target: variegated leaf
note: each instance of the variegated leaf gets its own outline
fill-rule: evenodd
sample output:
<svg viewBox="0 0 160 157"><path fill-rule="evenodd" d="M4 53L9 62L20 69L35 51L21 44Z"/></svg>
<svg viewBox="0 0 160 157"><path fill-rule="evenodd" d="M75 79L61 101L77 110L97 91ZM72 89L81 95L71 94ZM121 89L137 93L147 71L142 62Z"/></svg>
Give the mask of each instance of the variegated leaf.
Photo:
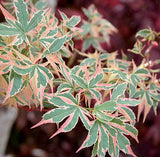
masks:
<svg viewBox="0 0 160 157"><path fill-rule="evenodd" d="M116 110L117 109L117 105L116 102L111 100L112 101L107 101L102 104L98 105L95 106L95 110L106 111L111 111L111 112Z"/></svg>
<svg viewBox="0 0 160 157"><path fill-rule="evenodd" d="M15 28L5 24L0 24L0 31L1 29L0 34L2 36L12 36L21 34L21 32L18 32L20 31Z"/></svg>
<svg viewBox="0 0 160 157"><path fill-rule="evenodd" d="M48 98L49 102L58 108L52 109L52 110L48 112L43 115L43 120L38 124L34 126L36 126L44 124L49 122L50 123L58 123L65 119L67 116L67 118L60 128L58 129L56 133L51 136L51 138L58 134L62 132L67 132L73 129L77 123L79 119L80 118L84 124L87 130L88 129L90 128L89 119L87 118L88 112L88 111L84 109L77 105L80 103L69 93L65 93L57 96L49 97Z"/></svg>
<svg viewBox="0 0 160 157"><path fill-rule="evenodd" d="M142 102L140 101L135 99L125 98L119 98L117 101L118 104L124 106L136 106Z"/></svg>
<svg viewBox="0 0 160 157"><path fill-rule="evenodd" d="M26 4L25 3L23 0L14 0L14 3L17 17L18 21L21 25L21 28L26 32L27 29L29 16Z"/></svg>
<svg viewBox="0 0 160 157"><path fill-rule="evenodd" d="M26 32L28 32L35 28L38 24L39 23L40 23L43 17L43 12L45 11L39 11L37 12L36 12L30 20L26 29Z"/></svg>
<svg viewBox="0 0 160 157"><path fill-rule="evenodd" d="M66 22L66 26L71 29L74 27L80 22L81 18L78 16L73 16Z"/></svg>
<svg viewBox="0 0 160 157"><path fill-rule="evenodd" d="M84 79L82 77L74 75L75 74L71 74L71 77L81 88L86 89L88 88L88 86Z"/></svg>
<svg viewBox="0 0 160 157"><path fill-rule="evenodd" d="M19 75L12 70L10 74L10 80L6 96L3 102L4 104L5 102L8 98L13 96L17 94L21 89L22 84L23 82L22 81L22 77L23 76Z"/></svg>
<svg viewBox="0 0 160 157"><path fill-rule="evenodd" d="M123 83L114 88L112 95L111 100L115 100L121 96L124 95L125 92L127 87L127 83Z"/></svg>
<svg viewBox="0 0 160 157"><path fill-rule="evenodd" d="M49 48L49 53L51 53L58 52L62 47L66 41L66 36L65 36L58 38L53 41L53 44L52 42Z"/></svg>

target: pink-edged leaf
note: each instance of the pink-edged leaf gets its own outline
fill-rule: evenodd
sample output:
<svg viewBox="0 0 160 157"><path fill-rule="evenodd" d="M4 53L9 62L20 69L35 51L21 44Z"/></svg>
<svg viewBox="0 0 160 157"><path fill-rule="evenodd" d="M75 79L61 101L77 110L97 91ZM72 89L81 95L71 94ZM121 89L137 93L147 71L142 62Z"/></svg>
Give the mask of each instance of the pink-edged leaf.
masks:
<svg viewBox="0 0 160 157"><path fill-rule="evenodd" d="M118 109L120 113L122 113L125 117L126 119L130 121L130 123L133 122L135 122L135 118L136 118L134 113L130 108L126 107L119 107Z"/></svg>
<svg viewBox="0 0 160 157"><path fill-rule="evenodd" d="M10 80L6 96L3 102L4 104L8 98L13 96L17 94L21 89L22 83L22 76L17 74L13 71L11 71L10 76Z"/></svg>
<svg viewBox="0 0 160 157"><path fill-rule="evenodd" d="M29 83L29 81L24 89L24 92L26 99L27 102L29 107L31 107L31 104L30 104L33 92L31 88L31 85Z"/></svg>
<svg viewBox="0 0 160 157"><path fill-rule="evenodd" d="M52 123L52 120L51 119L47 120L42 119L42 120L35 125L31 127L31 129L35 128L44 124Z"/></svg>
<svg viewBox="0 0 160 157"><path fill-rule="evenodd" d="M135 99L127 98L119 98L117 101L117 105L122 106L136 106L142 102L140 101Z"/></svg>
<svg viewBox="0 0 160 157"><path fill-rule="evenodd" d="M59 77L60 79L60 73L59 75L60 72L56 64L56 63L62 65L61 61L60 61L59 57L55 56L57 55L51 54L46 56L48 61L51 65L55 71L56 73Z"/></svg>
<svg viewBox="0 0 160 157"><path fill-rule="evenodd" d="M119 157L119 151L117 143L117 141L116 137L110 136L109 137L109 147L108 151L111 156L112 157Z"/></svg>
<svg viewBox="0 0 160 157"><path fill-rule="evenodd" d="M89 147L93 145L96 141L98 137L98 121L94 121L93 125L91 127L87 136L85 140L81 146L76 152L78 152L82 149L86 147Z"/></svg>
<svg viewBox="0 0 160 157"><path fill-rule="evenodd" d="M1 29L0 34L2 36L10 36L19 35L20 33L16 28L12 27L11 27L8 25L4 24L0 24L0 31ZM8 45L9 45L9 44L8 43Z"/></svg>
<svg viewBox="0 0 160 157"><path fill-rule="evenodd" d="M90 89L90 92L93 96L97 103L99 103L101 101L102 97L101 98L101 93L93 89Z"/></svg>
<svg viewBox="0 0 160 157"><path fill-rule="evenodd" d="M7 73L12 69L12 66L7 64L2 64L4 65L0 65L0 75Z"/></svg>
<svg viewBox="0 0 160 157"><path fill-rule="evenodd" d="M108 90L112 89L116 87L118 83L117 82L113 84L109 84L101 83L96 85L95 88L98 89Z"/></svg>
<svg viewBox="0 0 160 157"><path fill-rule="evenodd" d="M138 143L138 137L137 139L138 134L136 128L135 128L132 126L128 124L123 125L123 126L118 124L109 122L108 124L115 127L116 128L118 128L125 132L127 134L134 138Z"/></svg>
<svg viewBox="0 0 160 157"><path fill-rule="evenodd" d="M9 84L6 96L2 103L3 105L10 96L10 93L12 89L13 83L13 79Z"/></svg>
<svg viewBox="0 0 160 157"><path fill-rule="evenodd" d="M127 83L126 82L124 83L118 85L118 86L113 89L113 92L111 98L113 100L115 100L119 97L123 95L124 95L125 92L127 87Z"/></svg>
<svg viewBox="0 0 160 157"><path fill-rule="evenodd" d="M58 10L63 20L66 21L68 19L66 14L59 10Z"/></svg>
<svg viewBox="0 0 160 157"><path fill-rule="evenodd" d="M137 157L133 152L130 146L131 145L128 145L126 146L128 150L128 154L130 154L134 157Z"/></svg>
<svg viewBox="0 0 160 157"><path fill-rule="evenodd" d="M10 20L14 22L15 22L15 19L7 10L3 8L1 4L0 3L0 8L2 12L5 17L6 20Z"/></svg>
<svg viewBox="0 0 160 157"><path fill-rule="evenodd" d="M84 65L85 77L89 83L89 78L90 80L89 76L89 73L86 65Z"/></svg>
<svg viewBox="0 0 160 157"><path fill-rule="evenodd" d="M72 79L71 78L69 69L64 65L59 67L61 68L61 72L66 80L68 81L68 83L72 84Z"/></svg>
<svg viewBox="0 0 160 157"><path fill-rule="evenodd" d="M95 87L97 83L101 81L103 77L103 72L101 67L101 63L99 61L99 65L97 69L90 79L89 84L90 89L91 87Z"/></svg>
<svg viewBox="0 0 160 157"><path fill-rule="evenodd" d="M53 134L50 138L52 138L58 134L63 132L67 132L72 130L75 126L77 124L79 117L79 113L77 109L75 112L71 114L63 124L58 130L57 132Z"/></svg>
<svg viewBox="0 0 160 157"><path fill-rule="evenodd" d="M80 114L80 118L86 129L89 130L91 126L90 121L88 118L89 117L91 116L85 111L87 110L83 111L81 110ZM87 114L88 116L88 117L86 116Z"/></svg>
<svg viewBox="0 0 160 157"><path fill-rule="evenodd" d="M39 97L40 105L40 109L42 112L43 106L43 99L45 87L43 86L41 86L39 90L39 95L38 93Z"/></svg>

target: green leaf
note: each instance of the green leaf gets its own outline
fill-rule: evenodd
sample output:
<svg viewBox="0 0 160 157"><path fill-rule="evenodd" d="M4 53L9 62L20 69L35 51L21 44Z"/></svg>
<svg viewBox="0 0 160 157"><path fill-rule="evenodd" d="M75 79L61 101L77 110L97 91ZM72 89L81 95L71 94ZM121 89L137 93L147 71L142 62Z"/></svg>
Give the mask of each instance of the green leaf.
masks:
<svg viewBox="0 0 160 157"><path fill-rule="evenodd" d="M57 108L52 110L48 113L47 111L47 113L43 115L44 120L52 119L52 122L56 123L60 122L66 118L67 117L74 112L75 108L76 107L69 107L67 108Z"/></svg>
<svg viewBox="0 0 160 157"><path fill-rule="evenodd" d="M58 107L66 107L71 105L69 104L64 101L59 97L54 96L54 97L49 98L49 102L53 104Z"/></svg>
<svg viewBox="0 0 160 157"><path fill-rule="evenodd" d="M140 98L141 100L144 95L144 90L141 89L135 93L133 97L136 98Z"/></svg>
<svg viewBox="0 0 160 157"><path fill-rule="evenodd" d="M97 140L98 128L98 123L99 122L95 121L92 126L90 130L89 129L89 133L87 139L84 143L84 145L83 143L84 147L89 147L93 145L96 141Z"/></svg>
<svg viewBox="0 0 160 157"><path fill-rule="evenodd" d="M81 20L80 16L73 16L66 22L66 26L71 29L77 25L80 21Z"/></svg>
<svg viewBox="0 0 160 157"><path fill-rule="evenodd" d="M74 75L74 74L69 75L71 76L71 77L81 88L85 89L89 88L88 87L86 83L82 77Z"/></svg>
<svg viewBox="0 0 160 157"><path fill-rule="evenodd" d="M148 74L149 73L147 69L141 68L142 69L138 69L135 73L136 74Z"/></svg>
<svg viewBox="0 0 160 157"><path fill-rule="evenodd" d="M82 66L86 65L90 65L90 66L94 64L96 61L96 59L94 58L87 58L83 60L80 65Z"/></svg>
<svg viewBox="0 0 160 157"><path fill-rule="evenodd" d="M72 94L68 93L63 93L65 94L60 94L60 96L64 97L72 101L74 103L72 104L78 105L78 103L76 99L74 98Z"/></svg>
<svg viewBox="0 0 160 157"><path fill-rule="evenodd" d="M13 70L20 75L25 75L31 72L34 68L33 66L24 68L20 68L16 66L13 66Z"/></svg>
<svg viewBox="0 0 160 157"><path fill-rule="evenodd" d="M136 92L136 87L130 83L129 84L129 97L133 97Z"/></svg>
<svg viewBox="0 0 160 157"><path fill-rule="evenodd" d="M112 95L111 100L115 100L119 97L123 95L124 95L125 91L127 87L127 83L123 83L114 88Z"/></svg>
<svg viewBox="0 0 160 157"><path fill-rule="evenodd" d="M65 131L63 132L67 132L70 131L74 128L78 121L80 112L78 111L80 110L76 110L74 113L74 114L70 121L67 125L63 130Z"/></svg>
<svg viewBox="0 0 160 157"><path fill-rule="evenodd" d="M144 30L140 30L136 35L136 37L140 36L141 37L146 37L151 34L151 30L147 29L142 29Z"/></svg>
<svg viewBox="0 0 160 157"><path fill-rule="evenodd" d="M19 92L21 88L22 84L22 76L17 74L18 73L16 73L12 71L12 72L14 76L13 75L13 80L10 81L13 81L12 87L10 92L10 96L13 96Z"/></svg>
<svg viewBox="0 0 160 157"><path fill-rule="evenodd" d="M37 81L38 85L37 83L39 89L41 85L44 87L48 86L47 85L47 81L48 82L44 74L43 75L37 67L37 72L38 76Z"/></svg>
<svg viewBox="0 0 160 157"><path fill-rule="evenodd" d="M132 121L135 121L135 115L133 111L129 108L125 107L122 107L120 108L124 110L125 114L123 113L121 113L125 115L123 116L126 116L126 113Z"/></svg>
<svg viewBox="0 0 160 157"><path fill-rule="evenodd" d="M118 104L130 106L135 106L141 103L141 101L134 99L123 98L119 98L117 101Z"/></svg>
<svg viewBox="0 0 160 157"><path fill-rule="evenodd" d="M117 131L111 126L106 123L103 124L103 125L106 129L109 134L114 137L116 137L116 135Z"/></svg>
<svg viewBox="0 0 160 157"><path fill-rule="evenodd" d="M81 110L80 114L80 118L86 129L89 130L90 128L89 120L87 118L82 112Z"/></svg>
<svg viewBox="0 0 160 157"><path fill-rule="evenodd" d="M119 149L124 150L124 152L128 153L128 148L126 146L130 145L130 142L129 141L125 136L118 132L117 136L117 140L119 145Z"/></svg>
<svg viewBox="0 0 160 157"><path fill-rule="evenodd" d="M127 74L125 72L119 71L118 70L118 74L120 78L124 81L127 80Z"/></svg>
<svg viewBox="0 0 160 157"><path fill-rule="evenodd" d="M104 84L97 84L95 87L95 88L100 89L106 90L110 90L116 87L117 85L117 83L112 84L108 84L102 83Z"/></svg>
<svg viewBox="0 0 160 157"><path fill-rule="evenodd" d="M101 74L98 74L89 81L89 88L91 88L97 84L97 83L101 81L103 77L103 73L99 73Z"/></svg>
<svg viewBox="0 0 160 157"><path fill-rule="evenodd" d="M151 98L149 91L147 91L146 90L145 95L147 102L147 104L151 106L153 105L153 100Z"/></svg>
<svg viewBox="0 0 160 157"><path fill-rule="evenodd" d="M45 67L38 65L38 68L45 73L49 80L52 80L53 79L53 75L49 69Z"/></svg>
<svg viewBox="0 0 160 157"><path fill-rule="evenodd" d="M110 122L115 123L122 126L124 125L124 123L121 119L117 118L113 118Z"/></svg>
<svg viewBox="0 0 160 157"><path fill-rule="evenodd" d="M119 151L117 145L115 145L115 144L112 137L109 135L109 151L108 149L110 156L112 154L113 157L119 157Z"/></svg>
<svg viewBox="0 0 160 157"><path fill-rule="evenodd" d="M138 133L137 129L132 126L133 125L125 124L125 126L126 130L133 134L135 137L139 134Z"/></svg>
<svg viewBox="0 0 160 157"><path fill-rule="evenodd" d="M92 152L92 156L90 157L96 157L96 156L98 152L98 139L94 145Z"/></svg>
<svg viewBox="0 0 160 157"><path fill-rule="evenodd" d="M59 12L60 14L63 19L63 20L67 20L68 19L66 14L60 11Z"/></svg>
<svg viewBox="0 0 160 157"><path fill-rule="evenodd" d="M48 32L47 37L52 36L52 37L56 35L57 35L58 31L58 27L57 27L54 29L49 31L49 34Z"/></svg>
<svg viewBox="0 0 160 157"><path fill-rule="evenodd" d="M108 122L112 120L112 117L111 116L107 116L106 114L101 111L97 110L96 109L93 113L95 114L98 120L104 123Z"/></svg>
<svg viewBox="0 0 160 157"><path fill-rule="evenodd" d="M21 27L26 33L26 31L27 29L29 16L26 4L25 3L23 0L17 0L15 1L14 1L16 13L19 23L20 21Z"/></svg>
<svg viewBox="0 0 160 157"><path fill-rule="evenodd" d="M89 93L90 91L93 97L90 97L100 101L102 100L102 97L100 92L96 90L92 89L91 90L90 88Z"/></svg>
<svg viewBox="0 0 160 157"><path fill-rule="evenodd" d="M38 12L34 14L32 18L31 18L27 27L26 30L28 32L35 28L41 21L43 17L43 11L38 11Z"/></svg>
<svg viewBox="0 0 160 157"><path fill-rule="evenodd" d="M0 24L0 35L3 36L12 36L21 34L21 32L18 32L20 31L16 29L16 28L8 26L9 25L4 24Z"/></svg>
<svg viewBox="0 0 160 157"><path fill-rule="evenodd" d="M154 94L150 92L149 93L149 94L154 100L159 101L160 101L160 94L155 94L157 93Z"/></svg>
<svg viewBox="0 0 160 157"><path fill-rule="evenodd" d="M82 47L82 51L84 51L88 49L91 45L92 41L93 40L89 38L85 40L84 41Z"/></svg>
<svg viewBox="0 0 160 157"><path fill-rule="evenodd" d="M44 9L47 5L47 2L43 1L37 1L35 5L36 10L37 9L40 10Z"/></svg>
<svg viewBox="0 0 160 157"><path fill-rule="evenodd" d="M72 82L70 76L70 71L68 67L66 66L60 66L61 71L64 77L68 82L68 83L72 85Z"/></svg>
<svg viewBox="0 0 160 157"><path fill-rule="evenodd" d="M105 156L105 153L107 149L109 146L109 138L105 130L102 126L101 124L100 126L101 138L98 139L98 154L97 152L98 156Z"/></svg>
<svg viewBox="0 0 160 157"><path fill-rule="evenodd" d="M58 87L57 92L60 93L64 91L67 91L73 89L71 85L68 83L61 83Z"/></svg>
<svg viewBox="0 0 160 157"><path fill-rule="evenodd" d="M66 36L65 36L55 39L49 48L49 53L52 53L57 52L61 49L63 45L66 41Z"/></svg>
<svg viewBox="0 0 160 157"><path fill-rule="evenodd" d="M112 101L107 101L102 104L98 105L95 106L95 110L104 111L111 111L111 112L116 110L117 109L117 105L116 102Z"/></svg>

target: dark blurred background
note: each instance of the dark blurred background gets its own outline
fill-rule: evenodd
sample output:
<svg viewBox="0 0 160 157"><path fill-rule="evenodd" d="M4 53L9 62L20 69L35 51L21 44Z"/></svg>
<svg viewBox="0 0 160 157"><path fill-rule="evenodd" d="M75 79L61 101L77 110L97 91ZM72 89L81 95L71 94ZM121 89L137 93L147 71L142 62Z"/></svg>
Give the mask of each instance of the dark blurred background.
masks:
<svg viewBox="0 0 160 157"><path fill-rule="evenodd" d="M57 2L56 11L59 9L64 12L69 16L76 15L80 15L83 19L85 17L81 10L82 7L86 8L93 3L97 7L98 11L118 29L118 33L112 35L111 40L111 45L106 47L109 52L117 50L119 51L123 50L127 54L129 58L134 58L137 64L143 59L139 56L137 56L127 52L127 49L132 48L135 41L135 33L141 29L149 27L156 31L160 31L160 0L58 0ZM11 132L9 136L9 141L6 150L6 154L10 154L10 157L14 156L15 157L90 157L92 148L85 149L76 154L75 152L82 143L85 138L87 133L80 121L75 129L68 133L58 135L52 139L48 139L56 130L56 125L45 125L31 130L30 127L40 121L43 113L36 111L28 111L21 108L18 112L17 118L13 125ZM142 119L143 115L141 115L140 122L136 123L136 127L139 132L138 139L139 137L139 143L136 143L131 137L130 139L133 150L138 157L160 157L160 107L158 107L157 115L156 117L152 109L146 119L145 123L142 123ZM157 48L152 49L150 58L153 60L159 58L160 58L160 47L155 47ZM119 155L122 157L130 157L122 153ZM78 49L79 44L76 42L76 46ZM1 21L4 19L1 13ZM136 107L133 111L137 112ZM60 16L56 13L57 17Z"/></svg>

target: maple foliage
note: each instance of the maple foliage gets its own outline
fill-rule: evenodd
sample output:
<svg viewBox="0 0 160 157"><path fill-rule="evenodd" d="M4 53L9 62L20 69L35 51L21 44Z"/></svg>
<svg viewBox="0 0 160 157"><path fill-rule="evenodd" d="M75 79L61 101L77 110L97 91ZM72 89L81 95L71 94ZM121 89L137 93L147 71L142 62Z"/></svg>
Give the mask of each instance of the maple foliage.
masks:
<svg viewBox="0 0 160 157"><path fill-rule="evenodd" d="M126 56L122 53L122 59L117 59L118 52L108 53L101 47L101 43L105 42L109 42L110 34L117 31L113 25L102 17L93 4L87 9L83 10L89 21L84 21L81 27L77 26L82 19L78 16L67 17L63 12L59 11L62 20L58 20L42 2L35 3L35 7L30 1L25 2L22 0L13 0L15 17L11 14L0 4L0 7L6 19L6 23L0 23L0 93L3 98L3 105L12 105L16 108L19 106L28 106L32 109L33 105L42 110L47 108L48 110L43 116L41 121L31 128L34 128L43 124L52 123L60 124L59 128L51 137L51 138L62 132L67 132L73 130L80 119L88 132L88 135L80 147L77 152L84 148L89 147L93 145L92 157L97 156L105 156L107 151L112 157L118 157L120 151L136 156L131 149L130 142L126 135L129 135L138 142L138 133L134 125L136 121L136 116L130 107L138 106L138 111L137 120L139 120L140 115L144 109L144 121L152 106L154 108L155 114L160 98L160 85L156 75L160 69L153 69L152 66L159 63L158 61L151 64L149 60L149 53L153 46L157 45L156 40L160 34L149 29L145 29L138 32L136 36L139 38L132 49L128 51L140 55L144 58L141 64L137 66L133 61L129 61ZM79 61L77 65L69 66L66 61L72 59L75 52L84 59ZM74 48L74 41L80 38L84 40L82 50L78 50ZM86 50L92 45L96 51L92 54Z"/></svg>

